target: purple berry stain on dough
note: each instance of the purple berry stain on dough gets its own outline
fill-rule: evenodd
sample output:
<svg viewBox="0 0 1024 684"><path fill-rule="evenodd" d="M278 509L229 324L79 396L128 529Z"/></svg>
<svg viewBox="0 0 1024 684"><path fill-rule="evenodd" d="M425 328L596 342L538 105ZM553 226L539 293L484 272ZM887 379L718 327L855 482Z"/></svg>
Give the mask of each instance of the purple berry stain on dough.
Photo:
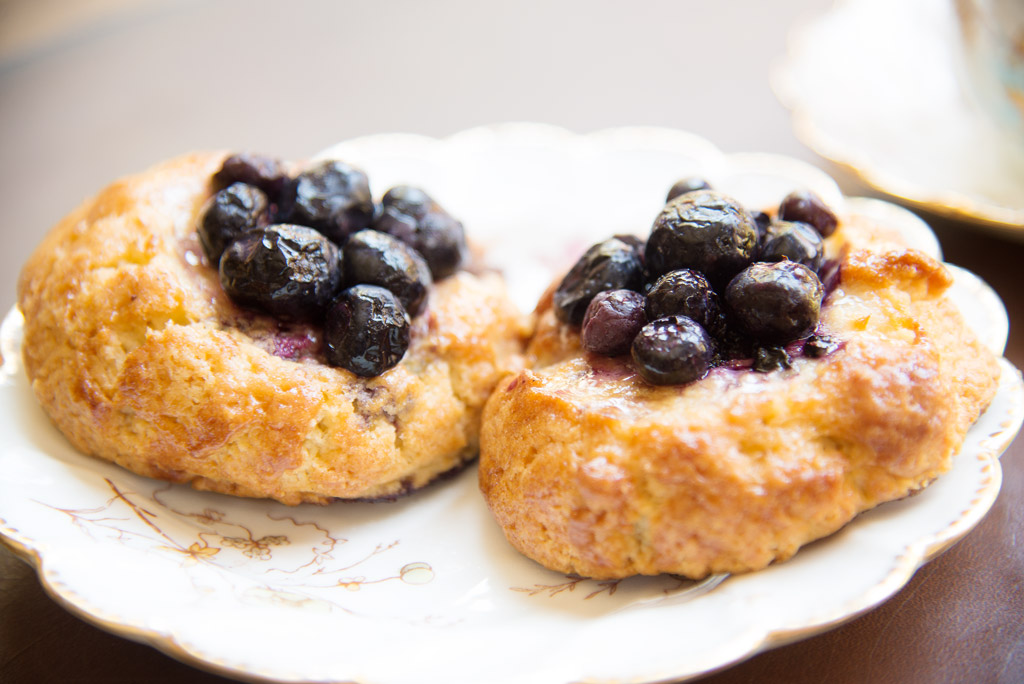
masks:
<svg viewBox="0 0 1024 684"><path fill-rule="evenodd" d="M275 336L273 342L273 355L288 360L297 360L303 356L315 354L319 349L319 340L308 331L300 333L280 334Z"/></svg>
<svg viewBox="0 0 1024 684"><path fill-rule="evenodd" d="M602 381L620 381L637 375L636 370L626 356L618 357L610 357L596 353L587 353L586 358L590 368L590 374L594 379Z"/></svg>

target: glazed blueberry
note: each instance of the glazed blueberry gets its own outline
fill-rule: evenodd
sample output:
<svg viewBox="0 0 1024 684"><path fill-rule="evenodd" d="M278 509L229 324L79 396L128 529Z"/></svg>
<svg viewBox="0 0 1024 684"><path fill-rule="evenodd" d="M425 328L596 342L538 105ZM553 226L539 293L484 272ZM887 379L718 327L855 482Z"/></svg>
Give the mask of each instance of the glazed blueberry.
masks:
<svg viewBox="0 0 1024 684"><path fill-rule="evenodd" d="M708 190L712 189L710 184L705 179L698 177L688 177L676 181L670 189L666 198L666 203L670 202L677 197L692 192L699 190Z"/></svg>
<svg viewBox="0 0 1024 684"><path fill-rule="evenodd" d="M589 351L608 356L615 356L629 352L634 338L647 321L645 310L645 296L633 290L609 290L597 294L591 301L586 311L582 325L582 346Z"/></svg>
<svg viewBox="0 0 1024 684"><path fill-rule="evenodd" d="M766 344L773 345L783 344L809 335L815 328L818 322L823 291L822 285L813 271L801 264L788 261L771 263L754 263L735 277L725 290L725 300L730 319L741 331Z"/></svg>
<svg viewBox="0 0 1024 684"><path fill-rule="evenodd" d="M219 187L225 187L236 182L240 182L255 186L264 191L272 200L276 200L289 180L287 170L281 161L270 157L250 154L236 154L226 158L220 170L213 176L215 184Z"/></svg>
<svg viewBox="0 0 1024 684"><path fill-rule="evenodd" d="M254 230L233 243L225 250L220 260L219 273L222 287L237 304L259 310L279 318L289 320L314 320L320 316L341 285L342 271L340 249L316 231L304 226L277 224Z"/></svg>
<svg viewBox="0 0 1024 684"><path fill-rule="evenodd" d="M634 339L631 348L631 355L638 372L647 382L657 385L685 384L703 378L707 373L713 357L713 344L711 339L700 325L687 317L671 316L656 320L644 326Z"/></svg>
<svg viewBox="0 0 1024 684"><path fill-rule="evenodd" d="M391 235L407 244L411 242L416 234L419 222L415 217L398 212L382 205L373 222L372 229Z"/></svg>
<svg viewBox="0 0 1024 684"><path fill-rule="evenodd" d="M339 161L326 161L306 170L294 178L285 189L280 212L289 222L314 228L339 245L343 245L350 235L371 225L375 212L367 177L362 171Z"/></svg>
<svg viewBox="0 0 1024 684"><path fill-rule="evenodd" d="M382 198L379 215L375 218L373 229L387 233L407 243L411 243L416 233L419 222L434 205L433 200L422 190L411 186L401 185L389 189Z"/></svg>
<svg viewBox="0 0 1024 684"><path fill-rule="evenodd" d="M752 216L734 200L723 194L709 190L700 190L686 194L667 204L655 221L646 246L646 265L652 276L659 276L670 271L685 268L702 272L713 285L720 286L751 262L757 248L757 226Z"/></svg>
<svg viewBox="0 0 1024 684"><path fill-rule="evenodd" d="M204 251L211 263L217 263L226 247L245 233L267 222L268 199L265 193L254 186L239 182L232 184L216 193L207 203L203 209L197 233Z"/></svg>
<svg viewBox="0 0 1024 684"><path fill-rule="evenodd" d="M819 335L815 334L808 338L802 349L802 353L809 358L821 358L837 350L840 345L835 339L827 335Z"/></svg>
<svg viewBox="0 0 1024 684"><path fill-rule="evenodd" d="M791 359L784 346L770 346L766 347L760 347L756 350L752 368L759 372L769 372L779 370L785 370L791 368L792 364Z"/></svg>
<svg viewBox="0 0 1024 684"><path fill-rule="evenodd" d="M560 321L574 325L581 325L589 302L601 291L622 289L639 290L643 284L643 266L640 258L632 246L617 238L610 238L589 248L563 279L554 294L554 308L556 316Z"/></svg>
<svg viewBox="0 0 1024 684"><path fill-rule="evenodd" d="M442 210L428 212L418 223L417 230L409 244L422 254L430 269L432 275L437 279L442 279L456 272L466 259L467 247L463 224Z"/></svg>
<svg viewBox="0 0 1024 684"><path fill-rule="evenodd" d="M711 329L720 309L717 296L707 279L698 272L688 269L679 269L665 274L656 280L647 294L647 305L646 312L649 320L675 315L685 316L697 322L707 330Z"/></svg>
<svg viewBox="0 0 1024 684"><path fill-rule="evenodd" d="M838 219L835 213L815 194L806 190L799 190L790 193L782 201L779 206L778 219L788 221L799 221L810 225L823 237L828 237L837 229Z"/></svg>
<svg viewBox="0 0 1024 684"><path fill-rule="evenodd" d="M381 374L401 361L409 346L410 334L410 323L408 315L399 300L387 289L377 286L360 284L344 290L327 310L324 330L327 360L332 365L344 368L361 377L373 377Z"/></svg>
<svg viewBox="0 0 1024 684"><path fill-rule="evenodd" d="M751 212L758 230L758 243L762 244L768 231L769 226L771 222L771 217L766 212L760 211Z"/></svg>
<svg viewBox="0 0 1024 684"><path fill-rule="evenodd" d="M346 284L370 284L386 288L399 299L410 316L416 316L422 309L431 281L429 268L420 255L405 243L387 234L372 230L362 230L352 235L343 249L343 266Z"/></svg>
<svg viewBox="0 0 1024 684"><path fill-rule="evenodd" d="M391 235L410 245L420 253L426 261L435 279L441 279L455 273L466 258L467 250L464 228L461 223L452 217L423 191L411 186L394 186L382 198L381 211L374 223L374 229Z"/></svg>
<svg viewBox="0 0 1024 684"><path fill-rule="evenodd" d="M817 273L822 265L824 257L824 244L820 235L810 226L801 222L777 221L770 225L758 256L759 261L771 262L780 261L784 259L803 264Z"/></svg>
<svg viewBox="0 0 1024 684"><path fill-rule="evenodd" d="M436 204L426 192L419 188L407 185L399 185L389 189L382 198L382 207L385 211L390 210L394 213L400 214L417 219L423 218L430 210L436 208Z"/></svg>
<svg viewBox="0 0 1024 684"><path fill-rule="evenodd" d="M628 234L616 234L613 237L627 244L633 248L642 262L643 260L646 243L644 239L636 235Z"/></svg>
<svg viewBox="0 0 1024 684"><path fill-rule="evenodd" d="M645 292L649 288L648 275L645 264L645 253L646 240L636 235L628 234L617 234L612 237L623 242L632 247L640 262L642 269L642 283L638 290Z"/></svg>

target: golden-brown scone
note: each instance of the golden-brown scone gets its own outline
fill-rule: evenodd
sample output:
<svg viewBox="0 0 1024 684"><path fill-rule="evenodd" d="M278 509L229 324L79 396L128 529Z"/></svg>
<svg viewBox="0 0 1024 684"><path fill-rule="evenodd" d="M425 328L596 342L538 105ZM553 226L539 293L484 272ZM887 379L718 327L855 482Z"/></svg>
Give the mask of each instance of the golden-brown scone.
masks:
<svg viewBox="0 0 1024 684"><path fill-rule="evenodd" d="M549 293L538 306L538 330L527 351L531 367L502 382L486 406L481 441L480 485L492 512L515 548L552 570L595 578L618 578L639 574L674 573L697 579L712 573L751 571L790 557L804 544L834 532L864 510L914 492L947 470L968 429L994 395L999 370L994 355L976 340L944 293L952 281L947 269L927 255L907 248L881 226L847 222L825 243L831 257L840 259L840 281L822 308L822 327L843 344L839 350L821 359L798 358L790 370L760 373L719 368L689 386L651 387L635 374L627 357L609 359L582 352L578 332L555 320Z"/></svg>
<svg viewBox="0 0 1024 684"><path fill-rule="evenodd" d="M20 276L18 301L25 318L24 357L28 378L45 411L77 448L141 474L240 496L273 498L288 504L344 498L388 498L417 488L477 455L481 407L500 377L519 366L525 327L498 274L461 271L432 285L426 311L413 319L411 346L398 366L371 380L319 362L320 334L311 327L278 324L271 318L239 310L219 286L216 269L207 264L195 234L199 210L213 191L210 179L225 157L221 154L196 154L176 159L115 183L68 215L36 250Z"/></svg>

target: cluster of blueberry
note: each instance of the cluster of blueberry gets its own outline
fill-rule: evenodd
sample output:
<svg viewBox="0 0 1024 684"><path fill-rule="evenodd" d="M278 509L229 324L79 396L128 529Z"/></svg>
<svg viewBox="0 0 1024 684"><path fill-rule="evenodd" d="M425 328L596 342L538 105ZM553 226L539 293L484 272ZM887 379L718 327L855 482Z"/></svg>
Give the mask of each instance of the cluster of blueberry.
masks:
<svg viewBox="0 0 1024 684"><path fill-rule="evenodd" d="M634 236L620 235L591 246L565 277L554 294L554 310L559 321L582 328L582 344L589 351L609 356L630 353L638 373L652 385L683 384L703 378L712 366L728 364L763 371L789 367L796 341L802 354L817 357L832 352L838 345L829 337L815 334L825 289L819 276L825 265L823 239L836 230L838 217L813 193L798 190L783 198L775 219L762 212L749 212L733 199L712 189L704 179L686 178L674 184L646 242Z"/></svg>
<svg viewBox="0 0 1024 684"><path fill-rule="evenodd" d="M199 239L210 262L218 265L221 284L235 303L282 319L323 324L327 361L365 378L379 375L399 362L409 346L410 318L422 311L430 284L455 272L466 257L464 227L420 189L402 185L389 189L379 205L373 201L366 173L339 161L325 161L290 177L281 161L254 155L233 155L213 177L218 190L203 209L198 228Z"/></svg>

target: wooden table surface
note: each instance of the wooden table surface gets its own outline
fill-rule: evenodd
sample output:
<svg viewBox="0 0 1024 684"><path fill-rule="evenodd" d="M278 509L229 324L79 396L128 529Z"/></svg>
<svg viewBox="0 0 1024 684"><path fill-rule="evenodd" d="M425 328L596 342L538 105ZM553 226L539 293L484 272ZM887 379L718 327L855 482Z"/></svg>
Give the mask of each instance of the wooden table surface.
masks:
<svg viewBox="0 0 1024 684"><path fill-rule="evenodd" d="M273 3L95 0L71 13L72 2L18 0L0 6L7 21L0 35L0 199L6 215L0 233L8 247L0 253L0 306L10 307L17 270L49 225L109 179L193 147L251 148L297 158L339 139L367 133L400 130L440 135L481 123L509 119L544 120L581 131L626 124L669 125L702 133L726 149L780 152L826 165L794 138L786 115L767 86L770 59L782 54L786 29L829 6L828 0L733 3L673 2L640 3L628 18L582 1L531 4L544 19L461 0L438 3L435 16L395 23L394 15L416 14L416 4L398 2L374 9L310 0L290 4L287 16ZM1018 438L1003 455L1003 490L988 516L964 539L918 571L907 586L880 607L826 633L754 657L701 680L718 684L746 682L1021 682L1024 676L1024 542L1024 439ZM181 663L148 646L109 634L66 612L44 593L31 567L0 546L0 682L229 682ZM998 290L1012 321L1006 357L1024 368L1024 244L1009 242L962 224L927 217L936 229L948 261L972 270ZM281 88L273 83L253 104L250 74L216 75L229 53L272 82L277 71L309 68L313 76L300 76L302 89L322 83L322 65L301 62L302 46L317 32L338 35L340 81L346 90L330 98L317 91L293 104L278 101ZM368 38L331 27L342 10L366 24L396 28ZM704 28L687 34L685 56L649 50L698 20ZM353 72L346 55L367 53L368 43L388 49ZM401 46L423 30L432 35L427 52ZM481 39L467 29L498 23L504 32ZM738 39L735 51L721 55L717 35ZM692 91L663 85L676 77L687 79ZM845 191L863 191L853 179L840 176ZM282 57L277 68L267 60L268 45ZM223 96L235 77L243 93ZM291 30L297 14L306 18L298 34ZM581 16L587 30L570 30ZM706 65L690 58L714 54ZM705 94L695 105L692 92Z"/></svg>

